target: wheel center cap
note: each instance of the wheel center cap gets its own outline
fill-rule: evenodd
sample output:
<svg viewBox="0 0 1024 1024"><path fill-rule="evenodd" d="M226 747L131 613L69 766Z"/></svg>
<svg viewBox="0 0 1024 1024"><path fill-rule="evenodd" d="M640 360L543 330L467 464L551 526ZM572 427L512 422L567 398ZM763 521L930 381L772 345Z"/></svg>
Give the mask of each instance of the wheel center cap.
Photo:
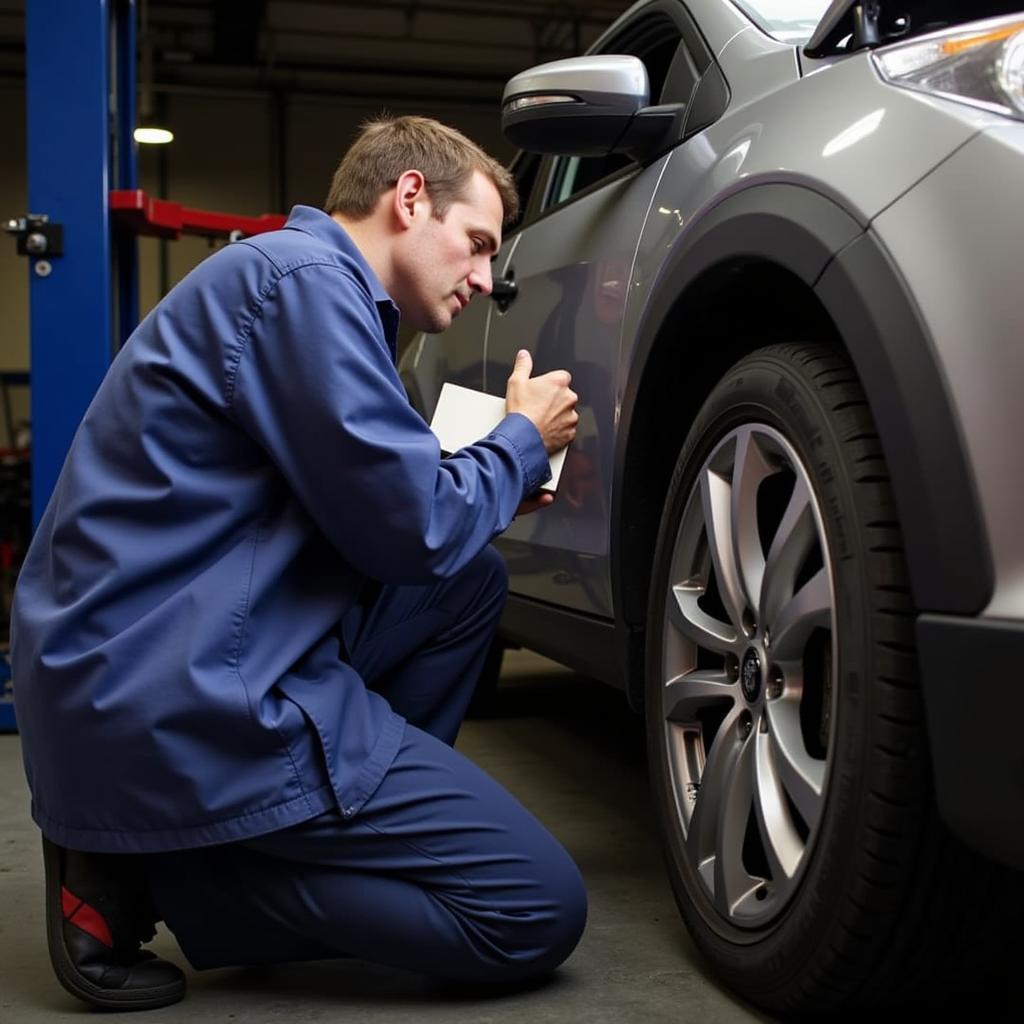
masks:
<svg viewBox="0 0 1024 1024"><path fill-rule="evenodd" d="M747 701L752 703L757 700L761 689L761 665L759 656L755 648L750 648L744 656L741 669L741 686L743 694Z"/></svg>

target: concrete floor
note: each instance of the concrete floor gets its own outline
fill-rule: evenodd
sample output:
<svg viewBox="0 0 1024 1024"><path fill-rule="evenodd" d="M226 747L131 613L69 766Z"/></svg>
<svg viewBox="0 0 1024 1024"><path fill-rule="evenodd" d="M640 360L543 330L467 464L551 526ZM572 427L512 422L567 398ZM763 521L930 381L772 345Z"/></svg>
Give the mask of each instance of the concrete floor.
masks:
<svg viewBox="0 0 1024 1024"><path fill-rule="evenodd" d="M482 1024L584 1020L587 1024L732 1023L772 1019L749 1009L708 978L679 920L661 864L646 784L642 730L621 694L585 680L527 652L509 652L496 717L466 723L457 746L513 791L563 841L580 866L590 892L589 924L578 949L550 982L531 991L499 996L468 996L413 975L354 961L285 965L268 970L224 970L189 974L189 994L184 1003L144 1015L151 1022L281 1022L344 1021L353 1024L478 1022ZM42 875L38 833L30 818L17 736L0 736L0 998L0 1023L11 1024L72 1020L89 1011L61 989L49 970L42 919ZM172 938L162 931L151 948L181 963Z"/></svg>

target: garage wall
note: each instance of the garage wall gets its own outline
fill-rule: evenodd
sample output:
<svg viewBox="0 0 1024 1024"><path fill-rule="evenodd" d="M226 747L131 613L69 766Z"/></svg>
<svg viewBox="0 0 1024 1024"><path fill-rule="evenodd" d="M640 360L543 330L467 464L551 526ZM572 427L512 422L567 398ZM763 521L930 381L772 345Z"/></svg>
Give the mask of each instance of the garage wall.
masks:
<svg viewBox="0 0 1024 1024"><path fill-rule="evenodd" d="M276 99L264 93L214 95L184 92L158 95L157 100L177 138L168 147L139 147L140 185L149 192L190 206L249 214L287 211L294 203L321 205L333 170L361 122L385 109L397 114L413 113L436 117L459 128L501 160L510 159L513 150L501 139L497 106L431 102L427 104L350 101L331 96L294 96ZM0 371L29 369L27 261L15 254L14 240L3 235L0 248ZM0 81L0 100L4 129L0 150L0 219L27 213L27 179L25 163L25 93L22 85ZM140 239L140 307L143 314L159 299L164 286L171 287L212 250L204 239L186 238L174 242ZM12 392L16 420L27 418L27 393ZM8 443L0 423L0 448Z"/></svg>
<svg viewBox="0 0 1024 1024"><path fill-rule="evenodd" d="M0 370L24 370L28 365L28 268L26 259L16 254L14 238L0 233ZM25 172L25 94L22 85L0 80L0 109L3 113L0 141L0 221L27 213L27 180ZM28 395L26 389L11 390L12 411L16 422L27 418ZM4 424L0 420L0 449L9 445Z"/></svg>

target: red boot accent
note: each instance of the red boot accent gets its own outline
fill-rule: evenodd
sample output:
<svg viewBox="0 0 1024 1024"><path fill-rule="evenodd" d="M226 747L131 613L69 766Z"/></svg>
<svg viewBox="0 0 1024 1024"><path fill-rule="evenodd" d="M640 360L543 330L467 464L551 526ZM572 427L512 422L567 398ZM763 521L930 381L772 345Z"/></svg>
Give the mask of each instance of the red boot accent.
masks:
<svg viewBox="0 0 1024 1024"><path fill-rule="evenodd" d="M113 940L107 923L100 913L70 892L66 887L62 886L61 894L62 898L62 909L64 918L109 948L113 948Z"/></svg>

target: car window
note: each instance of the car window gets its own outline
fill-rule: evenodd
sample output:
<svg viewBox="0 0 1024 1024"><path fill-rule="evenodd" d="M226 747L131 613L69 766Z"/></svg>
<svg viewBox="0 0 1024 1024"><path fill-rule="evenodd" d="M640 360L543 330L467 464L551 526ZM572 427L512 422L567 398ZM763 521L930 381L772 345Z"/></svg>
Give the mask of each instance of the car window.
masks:
<svg viewBox="0 0 1024 1024"><path fill-rule="evenodd" d="M651 103L684 101L688 98L699 77L694 61L688 56L686 46L680 46L682 35L677 25L667 13L657 12L631 24L621 33L602 46L599 52L638 56L644 63L648 74ZM552 206L565 201L598 181L617 173L633 162L623 154L610 154L602 157L562 157L556 161L550 190L545 206ZM686 76L689 71L690 81L687 87Z"/></svg>
<svg viewBox="0 0 1024 1024"><path fill-rule="evenodd" d="M520 151L509 166L509 170L515 182L519 200L519 210L516 218L505 225L503 232L506 237L518 229L522 224L529 213L531 201L543 158L540 154Z"/></svg>

